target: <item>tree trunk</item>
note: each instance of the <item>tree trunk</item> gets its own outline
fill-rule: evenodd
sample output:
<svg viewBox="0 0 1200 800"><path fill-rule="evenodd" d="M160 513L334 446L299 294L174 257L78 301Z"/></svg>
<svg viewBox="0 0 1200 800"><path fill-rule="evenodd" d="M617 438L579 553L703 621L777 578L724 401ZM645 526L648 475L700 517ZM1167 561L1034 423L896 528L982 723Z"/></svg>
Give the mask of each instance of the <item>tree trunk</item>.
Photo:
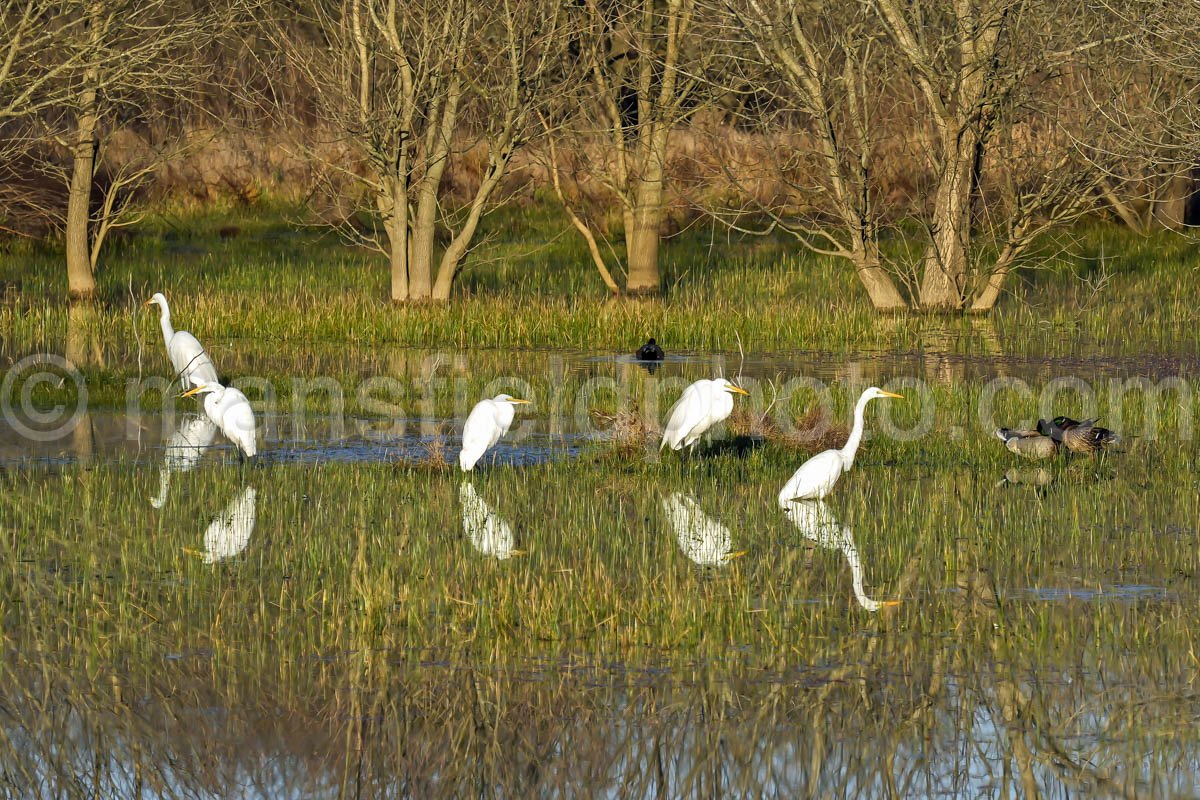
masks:
<svg viewBox="0 0 1200 800"><path fill-rule="evenodd" d="M853 259L857 273L868 294L875 309L879 311L899 311L907 308L908 304L900 293L892 277L882 267L878 253L872 254L858 250L854 255Z"/></svg>
<svg viewBox="0 0 1200 800"><path fill-rule="evenodd" d="M970 206L976 137L968 131L962 131L960 135L946 142L934 201L931 240L926 251L920 294L920 306L933 310L962 308L964 286L968 270L968 253L970 238Z"/></svg>
<svg viewBox="0 0 1200 800"><path fill-rule="evenodd" d="M661 288L661 278L657 260L661 240L660 229L660 213L640 206L635 213L634 226L628 238L627 253L628 266L627 291L631 294L657 294Z"/></svg>
<svg viewBox="0 0 1200 800"><path fill-rule="evenodd" d="M432 281L436 241L437 209L437 183L426 174L419 192L416 210L416 219L412 235L413 244L411 260L409 264L409 300L426 300L432 297Z"/></svg>
<svg viewBox="0 0 1200 800"><path fill-rule="evenodd" d="M656 149L644 162L645 173L639 177L632 217L632 229L627 231L627 260L628 266L627 291L632 294L655 294L661 291L661 277L658 262L658 256L661 240L661 225L663 214L663 164L665 140L659 148L656 140L652 146Z"/></svg>
<svg viewBox="0 0 1200 800"><path fill-rule="evenodd" d="M1099 189L1103 198L1126 226L1136 233L1143 234L1148 233L1149 227L1147 219L1137 212L1133 204L1118 196L1110 181L1104 179L1099 182ZM1153 203L1147 203L1147 207L1152 214Z"/></svg>
<svg viewBox="0 0 1200 800"><path fill-rule="evenodd" d="M391 301L396 302L404 302L410 298L409 275L409 245L407 192L404 177L390 182L391 206L386 216L386 227L389 240L389 258L391 277ZM405 166L399 172L404 175Z"/></svg>
<svg viewBox="0 0 1200 800"><path fill-rule="evenodd" d="M65 241L69 294L72 300L91 300L96 290L89 244L89 213L94 174L98 123L96 81L98 76L94 70L88 70L81 93L72 171L69 187L65 232Z"/></svg>

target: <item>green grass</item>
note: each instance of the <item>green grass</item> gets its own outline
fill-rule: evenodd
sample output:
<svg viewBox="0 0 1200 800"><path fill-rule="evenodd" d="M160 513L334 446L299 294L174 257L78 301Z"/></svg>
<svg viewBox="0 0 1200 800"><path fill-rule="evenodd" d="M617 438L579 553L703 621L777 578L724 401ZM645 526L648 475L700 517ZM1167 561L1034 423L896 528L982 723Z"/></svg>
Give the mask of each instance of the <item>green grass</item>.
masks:
<svg viewBox="0 0 1200 800"><path fill-rule="evenodd" d="M682 382L712 372L711 361L669 366L652 378L632 365L585 361L564 350L628 352L650 333L676 351L723 351L727 375L737 371L739 334L750 366L733 433L751 437L768 408L781 424L807 416L812 394L772 401L775 386L812 366L830 384L835 424L842 425L862 383L920 376L905 400L873 404L860 458L826 503L854 536L871 597L903 601L874 615L856 605L844 555L808 543L776 507L776 491L813 447L774 437L740 450L718 444L688 464L638 444L591 444L580 458L474 474L474 489L512 529L521 554L501 562L478 553L462 529L459 471L420 464L272 464L243 470L214 458L173 478L165 507L150 507L160 485L157 459L0 468L4 659L0 661L0 773L16 797L67 785L89 796L225 796L236 781L291 787L301 796L618 794L827 796L1020 793L1189 795L1194 793L1198 596L1200 490L1192 426L1197 384L1181 361L1195 359L1194 254L1172 236L1137 239L1103 227L1076 231L1079 248L1022 277L992 319L877 317L842 266L792 253L781 240L729 244L696 231L667 245L667 297L607 303L577 242L543 209L516 210L495 221L448 305L396 308L385 302L386 273L377 259L281 221L290 211L267 207L183 216L114 247L102 275L102 312L67 315L57 254L27 245L0 255L0 268L23 283L18 298L0 307L1 356L70 351L83 370L94 409L124 407L128 381L167 373L155 316L139 306L154 289L168 292L179 327L195 331L230 378L263 377L276 397L250 390L260 412L297 406L293 378L330 377L344 389L346 414L460 417L500 377L519 378L535 403L522 416L540 426L576 410L642 414L659 423ZM1096 415L1128 437L1127 452L1029 465L1005 451L988 428L1045 415L1039 399L1065 374L1088 381L1095 401L1066 390L1052 411ZM724 568L696 568L680 550L659 498L685 492L747 552ZM241 555L212 566L200 561L206 529L250 485L257 491L254 531ZM1141 373L1184 378L1156 399L1113 382ZM394 379L394 408L363 401L362 388L378 376ZM71 387L41 384L33 398L42 407L69 400ZM927 403L930 430L917 438L886 436L886 419L903 432L919 424ZM1015 376L1026 383L993 395L995 376ZM337 405L318 393L309 408L326 415ZM232 223L243 233L221 240L217 229ZM598 377L611 389L583 395Z"/></svg>
<svg viewBox="0 0 1200 800"><path fill-rule="evenodd" d="M377 254L347 247L332 234L294 224L301 212L265 204L259 207L215 209L160 219L110 248L98 276L106 311L96 330L106 345L125 353L156 334L151 317L138 304L156 289L167 293L179 324L208 343L231 342L246 352L322 342L423 346L633 349L649 334L677 349L735 349L739 334L748 351L922 349L981 337L989 346L1013 354L1197 352L1197 313L1189 298L1199 264L1191 240L1168 233L1142 239L1108 226L1083 227L1051 246L1009 285L1010 292L989 322L916 316L878 317L846 264L802 253L788 239L741 239L699 226L666 243L662 260L667 295L660 299L609 302L584 249L562 218L543 205L513 208L492 217L457 282L454 301L445 305L396 307L387 302L387 269ZM0 256L0 269L23 287L16 301L0 306L0 324L8 353L61 345L67 334L62 256L52 247L18 243ZM230 224L241 229L237 237L222 239L217 232Z"/></svg>
<svg viewBox="0 0 1200 800"><path fill-rule="evenodd" d="M797 461L795 453L769 445L740 458L729 452L692 461L600 458L484 472L471 478L493 513L510 523L522 554L500 562L477 553L462 530L457 473L381 465L276 466L242 471L214 463L174 477L166 505L155 511L146 500L159 489L155 466L0 472L7 507L0 534L11 556L0 571L5 600L7 714L28 720L45 686L67 698L106 740L138 742L127 758L151 765L178 748L184 773L195 780L206 753L256 773L252 753L264 740L344 783L360 773L338 759L365 752L370 780L383 780L401 764L415 776L465 787L480 773L512 791L532 778L506 761L561 741L592 742L574 761L599 767L626 725L673 734L673 756L749 769L727 749L786 753L799 721L837 742L853 736L864 757L847 773L865 782L893 747L991 741L987 731L961 728L976 713L1007 727L1035 753L1080 764L1043 784L1096 786L1106 772L1120 783L1159 737L1175 737L1197 710L1185 677L1195 672L1197 498L1193 451L1140 445L1122 456L1055 462L1050 487L995 484L1014 459L993 443L891 442L877 437L827 502L833 516L851 530L863 560L869 595L903 602L874 616L856 606L842 553L808 545L775 506L774 492ZM658 498L675 490L691 496L747 553L724 568L697 569L681 553ZM184 550L203 550L206 527L247 484L258 490L254 531L242 555L210 567ZM225 708L220 736L204 720L147 734L140 720L212 706ZM1175 786L1195 756L1192 736L1164 755L1157 785ZM304 744L288 740L281 719L307 728ZM747 787L770 786L769 772L742 772ZM803 739L798 751L816 758L826 746ZM679 740L681 713L699 738ZM934 755L930 768L939 775L948 762Z"/></svg>
<svg viewBox="0 0 1200 800"><path fill-rule="evenodd" d="M1045 246L1046 258L1011 282L1012 293L990 317L878 316L851 274L841 263L800 253L785 239L733 240L698 227L667 243L664 253L667 293L664 298L609 300L595 278L585 253L563 221L543 206L511 209L492 219L447 305L394 306L386 301L387 270L377 255L347 247L331 234L295 225L300 211L264 204L256 207L216 209L158 218L111 248L100 273L102 309L65 309L61 254L46 246L20 242L0 255L0 269L22 285L0 308L0 360L41 352L66 354L83 371L94 407L123 407L131 381L168 374L155 312L140 302L157 289L168 293L177 328L193 331L209 349L227 381L255 377L270 382L280 408L291 408L294 377L331 377L349 391L348 411L370 415L372 403L360 401L356 387L375 375L411 381L440 354L443 371L458 351L490 348L496 353L486 369L471 367L481 387L494 376L516 374L514 349L631 351L652 334L673 353L721 351L732 365L740 342L746 355L815 351L835 354L912 353L963 355L987 358L1194 358L1197 353L1197 312L1190 298L1199 261L1188 239L1169 234L1140 239L1109 226L1073 231L1071 248ZM43 386L37 401L52 404L64 399L64 387ZM221 239L220 228L237 225L240 235ZM153 390L142 399L147 409L161 402Z"/></svg>

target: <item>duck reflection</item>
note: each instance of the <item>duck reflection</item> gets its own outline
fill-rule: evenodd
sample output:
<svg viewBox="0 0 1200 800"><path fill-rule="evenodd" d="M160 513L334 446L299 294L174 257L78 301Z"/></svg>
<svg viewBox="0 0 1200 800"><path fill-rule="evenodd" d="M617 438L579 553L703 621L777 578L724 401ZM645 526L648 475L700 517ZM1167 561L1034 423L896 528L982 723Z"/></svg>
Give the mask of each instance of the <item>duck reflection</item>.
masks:
<svg viewBox="0 0 1200 800"><path fill-rule="evenodd" d="M730 530L703 512L694 497L678 492L661 498L661 505L674 531L679 548L688 559L701 566L722 566L744 553L733 553Z"/></svg>
<svg viewBox="0 0 1200 800"><path fill-rule="evenodd" d="M184 419L183 424L166 440L163 464L160 471L160 486L158 495L150 500L152 506L158 510L165 505L170 487L170 478L172 473L190 471L197 465L204 453L212 444L217 428L206 415L190 415Z"/></svg>
<svg viewBox="0 0 1200 800"><path fill-rule="evenodd" d="M851 569L853 590L857 601L865 610L874 612L884 607L898 605L900 601L877 601L867 596L864 589L864 569L850 528L839 523L823 501L793 501L785 505L785 514L805 538L824 548L841 550Z"/></svg>
<svg viewBox="0 0 1200 800"><path fill-rule="evenodd" d="M226 507L209 525L204 537L206 551L203 557L206 564L210 564L236 556L246 548L256 523L256 489L251 486L245 486L231 501Z"/></svg>
<svg viewBox="0 0 1200 800"><path fill-rule="evenodd" d="M460 485L459 497L462 508L462 522L464 531L469 541L482 555L502 560L508 559L517 552L514 548L514 536L510 525L502 518L495 514L484 500L478 495L470 481L465 481Z"/></svg>
<svg viewBox="0 0 1200 800"><path fill-rule="evenodd" d="M1048 470L1044 468L1023 469L1015 467L1008 469L997 483L997 487L1005 485L1027 485L1040 488L1048 486L1054 482L1054 475Z"/></svg>

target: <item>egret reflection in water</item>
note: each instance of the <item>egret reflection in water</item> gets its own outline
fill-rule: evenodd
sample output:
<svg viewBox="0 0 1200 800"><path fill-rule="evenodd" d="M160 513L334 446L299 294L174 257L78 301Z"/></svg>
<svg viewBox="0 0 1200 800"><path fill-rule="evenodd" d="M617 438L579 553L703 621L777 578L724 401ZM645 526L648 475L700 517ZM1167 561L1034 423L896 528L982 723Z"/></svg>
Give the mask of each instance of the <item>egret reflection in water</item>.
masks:
<svg viewBox="0 0 1200 800"><path fill-rule="evenodd" d="M470 481L465 481L460 485L459 497L462 508L462 520L464 532L472 545L483 555L501 560L508 559L517 552L514 548L515 540L511 526L502 518L498 516L478 494Z"/></svg>
<svg viewBox="0 0 1200 800"><path fill-rule="evenodd" d="M697 501L691 496L677 492L661 498L661 504L674 532L680 549L691 561L701 566L722 566L743 553L732 552L732 538L729 529L710 517L701 510Z"/></svg>
<svg viewBox="0 0 1200 800"><path fill-rule="evenodd" d="M256 522L256 488L246 485L230 502L225 508L210 524L205 532L204 541L205 545L204 562L210 564L236 556L242 552L248 544Z"/></svg>
<svg viewBox="0 0 1200 800"><path fill-rule="evenodd" d="M217 428L205 414L187 416L181 426L166 440L163 462L160 472L160 486L158 495L150 499L151 506L160 510L166 503L172 473L186 472L192 469L198 464L204 453L212 444Z"/></svg>
<svg viewBox="0 0 1200 800"><path fill-rule="evenodd" d="M789 520L796 526L805 538L824 548L841 550L851 568L853 589L857 602L867 611L876 611L882 607L898 605L899 601L877 601L867 596L864 589L864 569L850 527L840 524L823 501L794 501L785 505L784 511Z"/></svg>

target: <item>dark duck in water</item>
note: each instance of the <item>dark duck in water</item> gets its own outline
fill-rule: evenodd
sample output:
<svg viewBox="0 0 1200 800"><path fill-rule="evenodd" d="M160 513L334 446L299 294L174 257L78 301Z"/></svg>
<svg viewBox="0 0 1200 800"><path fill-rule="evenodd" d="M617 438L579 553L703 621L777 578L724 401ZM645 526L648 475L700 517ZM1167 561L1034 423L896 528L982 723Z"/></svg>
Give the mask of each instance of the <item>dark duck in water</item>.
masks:
<svg viewBox="0 0 1200 800"><path fill-rule="evenodd" d="M1053 439L1072 453L1100 453L1121 441L1119 435L1108 429L1096 425L1097 419L1079 421L1063 416L1057 416L1050 421L1040 420L1038 424L1038 432Z"/></svg>
<svg viewBox="0 0 1200 800"><path fill-rule="evenodd" d="M638 360L647 361L662 361L665 355L663 349L657 344L656 340L652 337L636 351L635 356Z"/></svg>

